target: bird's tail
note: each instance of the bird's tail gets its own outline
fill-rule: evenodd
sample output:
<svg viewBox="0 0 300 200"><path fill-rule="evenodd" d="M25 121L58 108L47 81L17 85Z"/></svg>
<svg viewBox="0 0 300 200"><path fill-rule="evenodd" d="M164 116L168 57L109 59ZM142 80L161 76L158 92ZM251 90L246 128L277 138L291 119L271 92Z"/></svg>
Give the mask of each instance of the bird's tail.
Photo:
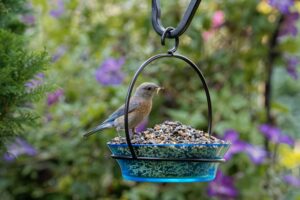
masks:
<svg viewBox="0 0 300 200"><path fill-rule="evenodd" d="M95 128L89 131L82 136L87 137L95 133L104 129L111 128L113 127L113 122L109 122L107 123L101 124Z"/></svg>

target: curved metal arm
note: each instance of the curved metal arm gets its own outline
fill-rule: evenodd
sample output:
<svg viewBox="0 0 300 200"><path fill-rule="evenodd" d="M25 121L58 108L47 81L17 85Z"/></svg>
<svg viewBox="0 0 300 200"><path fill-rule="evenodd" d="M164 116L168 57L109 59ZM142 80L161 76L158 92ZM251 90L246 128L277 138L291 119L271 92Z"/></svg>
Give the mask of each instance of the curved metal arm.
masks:
<svg viewBox="0 0 300 200"><path fill-rule="evenodd" d="M125 133L127 144L132 156L132 159L139 159L139 156L138 158L131 142L129 131L128 118L129 107L131 94L136 81L139 75L141 74L145 67L149 66L149 64L156 60L163 58L175 58L183 61L193 68L199 77L204 88L207 100L208 116L208 134L211 135L212 123L212 108L209 90L204 76L203 75L200 69L190 60L186 57L182 55L178 54L172 54L166 53L168 54L159 54L152 57L151 57L147 60L139 67L130 83L127 93L126 99L125 102L124 123L125 127Z"/></svg>
<svg viewBox="0 0 300 200"><path fill-rule="evenodd" d="M191 22L194 15L201 1L202 0L191 0L191 1L182 19L179 24L175 29L169 32L166 37L169 38L173 38L178 37L184 33L188 27ZM152 0L152 24L154 29L161 37L165 30L165 29L161 23L160 16L161 18L161 13L159 0Z"/></svg>

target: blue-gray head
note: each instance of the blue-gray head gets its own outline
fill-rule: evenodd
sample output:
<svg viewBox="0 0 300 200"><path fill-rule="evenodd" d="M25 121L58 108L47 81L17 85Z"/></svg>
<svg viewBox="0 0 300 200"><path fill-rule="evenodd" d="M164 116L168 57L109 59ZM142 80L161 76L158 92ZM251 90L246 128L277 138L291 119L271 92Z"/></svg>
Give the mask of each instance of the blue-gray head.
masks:
<svg viewBox="0 0 300 200"><path fill-rule="evenodd" d="M145 82L138 86L135 92L134 96L142 97L146 99L150 98L151 99L154 95L155 93L159 94L158 93L162 88L156 84L154 83L149 82Z"/></svg>

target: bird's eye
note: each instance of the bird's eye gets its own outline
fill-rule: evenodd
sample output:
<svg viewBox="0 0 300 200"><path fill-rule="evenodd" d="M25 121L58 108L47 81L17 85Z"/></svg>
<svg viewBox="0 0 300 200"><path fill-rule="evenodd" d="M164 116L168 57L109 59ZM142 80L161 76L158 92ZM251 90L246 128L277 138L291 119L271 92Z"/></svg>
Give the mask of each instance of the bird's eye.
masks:
<svg viewBox="0 0 300 200"><path fill-rule="evenodd" d="M151 87L148 87L147 90L151 90Z"/></svg>

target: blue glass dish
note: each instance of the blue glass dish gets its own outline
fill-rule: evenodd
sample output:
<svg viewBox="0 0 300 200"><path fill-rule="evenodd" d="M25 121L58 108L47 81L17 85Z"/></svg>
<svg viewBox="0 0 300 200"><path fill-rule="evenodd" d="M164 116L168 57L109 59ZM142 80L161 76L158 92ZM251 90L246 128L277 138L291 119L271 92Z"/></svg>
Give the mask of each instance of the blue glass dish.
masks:
<svg viewBox="0 0 300 200"><path fill-rule="evenodd" d="M123 178L127 180L143 182L200 182L211 181L215 178L217 169L219 163L213 162L168 161L135 160L116 159L121 169ZM230 144L133 144L133 147L137 155L141 157L170 158L199 158L214 159L222 158L229 148ZM127 144L116 144L108 143L108 147L114 155L119 155L132 156L128 148Z"/></svg>

